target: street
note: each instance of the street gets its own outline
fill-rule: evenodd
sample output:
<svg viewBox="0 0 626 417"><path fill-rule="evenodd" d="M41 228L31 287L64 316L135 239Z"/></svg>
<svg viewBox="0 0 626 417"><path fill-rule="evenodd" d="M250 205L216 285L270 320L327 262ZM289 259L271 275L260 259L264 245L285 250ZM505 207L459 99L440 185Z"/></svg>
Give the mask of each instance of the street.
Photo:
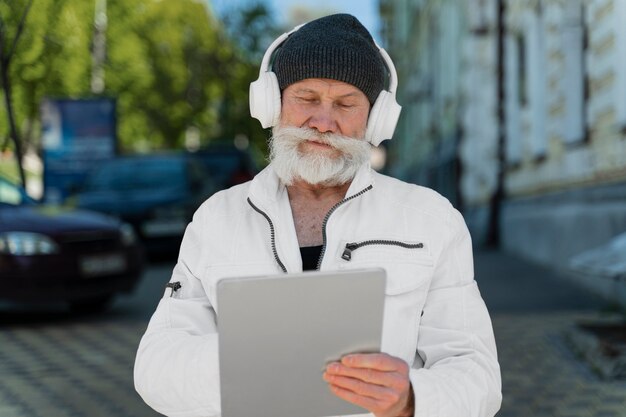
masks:
<svg viewBox="0 0 626 417"><path fill-rule="evenodd" d="M0 417L147 417L160 415L147 407L136 393L133 386L132 371L136 349L140 338L169 278L172 267L171 263L150 265L135 293L129 296L119 296L110 310L97 316L74 316L63 310L43 310L32 312L0 311Z"/></svg>
<svg viewBox="0 0 626 417"><path fill-rule="evenodd" d="M576 322L603 319L611 316L606 302L585 291L573 286L570 281L544 268L500 252L480 251L475 256L476 277L493 320L503 384L503 402L499 417L626 417L626 381L602 380L587 363L582 362L573 352L567 341L568 334L576 331Z"/></svg>
<svg viewBox="0 0 626 417"><path fill-rule="evenodd" d="M150 266L135 294L119 298L110 311L102 315L77 317L61 311L17 312L0 311L0 417L146 417L159 415L145 405L134 391L132 379L132 368L138 341L169 277L173 263L163 263ZM500 417L583 417L626 417L626 381L603 381L575 356L564 341L564 332L573 327L576 320L595 318L606 304L542 268L501 253L480 251L476 255L476 277L492 314L502 370L504 399Z"/></svg>

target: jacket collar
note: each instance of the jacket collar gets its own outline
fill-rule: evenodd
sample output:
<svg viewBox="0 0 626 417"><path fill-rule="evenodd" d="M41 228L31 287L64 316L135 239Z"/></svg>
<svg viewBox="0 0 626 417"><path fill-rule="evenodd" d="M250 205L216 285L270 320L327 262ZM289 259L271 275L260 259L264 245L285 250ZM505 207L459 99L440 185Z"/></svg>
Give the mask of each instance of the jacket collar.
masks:
<svg viewBox="0 0 626 417"><path fill-rule="evenodd" d="M266 215L278 238L274 240L275 248L287 271L302 271L302 263L294 222L286 187L280 179L279 179L271 164L254 177L251 183L248 195L249 201ZM373 175L369 164L365 164L357 173L346 194L346 198L355 195L373 184Z"/></svg>
<svg viewBox="0 0 626 417"><path fill-rule="evenodd" d="M276 204L283 199L287 199L287 188L274 171L272 164L270 164L254 177L249 190L248 197L256 204L266 207L270 207ZM374 183L373 170L368 162L359 169L346 194L346 198L351 196L360 192Z"/></svg>

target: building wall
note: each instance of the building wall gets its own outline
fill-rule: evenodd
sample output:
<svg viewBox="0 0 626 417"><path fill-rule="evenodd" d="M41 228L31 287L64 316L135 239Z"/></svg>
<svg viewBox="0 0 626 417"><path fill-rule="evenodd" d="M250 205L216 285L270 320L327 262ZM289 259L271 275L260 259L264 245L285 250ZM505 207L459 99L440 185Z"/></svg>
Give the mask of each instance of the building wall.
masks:
<svg viewBox="0 0 626 417"><path fill-rule="evenodd" d="M507 20L507 36L511 38L523 36L527 44L528 101L516 112L512 110L507 119L508 127L521 133L510 140L506 186L509 196L533 195L550 191L624 179L626 160L625 136L626 118L621 108L626 102L626 93L623 86L626 70L623 64L623 46L616 42L626 30L626 3L621 0L597 0L583 4L578 0L531 2L510 0L512 4L522 4L527 7L512 10ZM509 74L508 83L519 82L519 74ZM509 65L515 58L512 52L505 57ZM544 33L542 42L536 42L537 33ZM539 13L532 3L544 4ZM540 71L546 76L534 79ZM511 125L522 123L516 130ZM516 99L509 96L509 102Z"/></svg>
<svg viewBox="0 0 626 417"><path fill-rule="evenodd" d="M498 144L500 124L498 120L498 98L497 67L498 63L497 12L496 0L461 1L464 14L467 18L467 24L461 45L463 53L462 90L461 129L463 133L458 151L462 171L460 190L464 204L463 211L475 244L484 244L488 239L490 224L490 204L498 185Z"/></svg>
<svg viewBox="0 0 626 417"><path fill-rule="evenodd" d="M488 204L496 185L497 162L495 157L498 134L496 85L494 81L497 61L496 22L496 0L380 0L384 44L398 67L400 83L398 98L403 110L394 139L389 145L389 164L391 173L406 180L434 188L450 199L455 206L465 209L469 224L474 226L475 241L483 241L487 214L482 205Z"/></svg>
<svg viewBox="0 0 626 417"><path fill-rule="evenodd" d="M394 139L388 145L389 170L394 175L416 183L435 186L455 204L460 204L458 190L457 144L459 137L461 62L460 40L464 23L458 1L454 0L429 1L417 0L383 0L380 4L386 48L394 60L399 76L398 102L404 107Z"/></svg>
<svg viewBox="0 0 626 417"><path fill-rule="evenodd" d="M574 255L604 242L626 229L626 200L614 200L613 195L626 180L626 118L624 113L626 72L624 62L626 43L626 2L619 0L554 0L548 1L508 0L506 22L507 51L505 58L507 69L507 108L506 127L508 134L505 185L507 200L504 204L502 222L502 241L506 248L541 262L561 267ZM520 69L519 60L525 61L525 71ZM520 56L520 48L526 56Z"/></svg>
<svg viewBox="0 0 626 417"><path fill-rule="evenodd" d="M451 152L459 162L458 195L475 242L480 243L486 239L491 210L500 206L499 228L501 243L506 249L555 267L563 267L574 254L603 243L626 229L626 199L622 198L626 185L626 23L626 0L502 0L502 15L497 0L426 0L402 1L380 0L391 56L401 62L403 78L399 86L409 86L407 94L399 96L405 115L395 144L402 169L400 175L438 188L438 183L419 173L433 167L445 170L447 166L438 162L445 143L454 143ZM495 198L500 184L503 191L503 200ZM453 8L456 19L447 15ZM499 44L505 53L498 54Z"/></svg>

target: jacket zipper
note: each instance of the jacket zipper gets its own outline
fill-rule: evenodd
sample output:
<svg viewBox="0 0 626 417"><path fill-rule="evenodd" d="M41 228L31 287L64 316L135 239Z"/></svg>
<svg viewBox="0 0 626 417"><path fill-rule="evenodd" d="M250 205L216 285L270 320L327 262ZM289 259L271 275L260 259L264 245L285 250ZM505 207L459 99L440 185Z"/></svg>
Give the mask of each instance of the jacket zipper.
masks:
<svg viewBox="0 0 626 417"><path fill-rule="evenodd" d="M267 214L257 207L251 202L249 197L247 200L249 204L254 210L263 215L269 224L270 230L271 245L274 257L276 261L284 273L287 273L287 269L281 261L276 248L275 235L275 231L273 223Z"/></svg>
<svg viewBox="0 0 626 417"><path fill-rule="evenodd" d="M372 189L374 187L370 184L369 186L357 193L349 197L344 199L333 206L328 212L323 220L322 228L323 238L323 244L321 252L316 268L318 270L320 270L322 262L325 252L327 243L327 239L326 226L329 219L332 213L339 207L343 204L359 196Z"/></svg>
<svg viewBox="0 0 626 417"><path fill-rule="evenodd" d="M423 243L419 243L411 244L398 241L388 240L370 240L356 243L347 243L345 247L344 251L341 258L349 262L351 259L353 251L364 246L373 245L383 245L398 246L409 249L420 249L424 247Z"/></svg>

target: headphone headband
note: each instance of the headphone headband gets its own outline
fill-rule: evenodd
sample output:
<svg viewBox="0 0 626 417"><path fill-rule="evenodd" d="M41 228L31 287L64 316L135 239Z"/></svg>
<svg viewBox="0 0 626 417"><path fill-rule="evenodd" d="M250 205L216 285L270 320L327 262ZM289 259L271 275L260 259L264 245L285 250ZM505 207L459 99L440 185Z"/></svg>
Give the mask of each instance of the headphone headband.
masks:
<svg viewBox="0 0 626 417"><path fill-rule="evenodd" d="M269 63L274 51L293 33L300 29L304 24L300 24L292 29L291 31L282 34L272 42L264 54L260 68L259 75L269 70Z"/></svg>
<svg viewBox="0 0 626 417"><path fill-rule="evenodd" d="M264 128L276 126L280 120L281 100L281 95L276 74L270 70L270 62L273 54L287 39L291 35L306 24L300 24L288 32L283 33L270 44L263 57L259 72L259 78L250 85L250 106L251 116L258 119ZM396 100L396 93L398 82L396 68L387 52L374 41L374 44L378 50L389 72L389 88L380 92L371 109L365 136L366 140L376 146L386 139L391 139L397 123L401 109Z"/></svg>

